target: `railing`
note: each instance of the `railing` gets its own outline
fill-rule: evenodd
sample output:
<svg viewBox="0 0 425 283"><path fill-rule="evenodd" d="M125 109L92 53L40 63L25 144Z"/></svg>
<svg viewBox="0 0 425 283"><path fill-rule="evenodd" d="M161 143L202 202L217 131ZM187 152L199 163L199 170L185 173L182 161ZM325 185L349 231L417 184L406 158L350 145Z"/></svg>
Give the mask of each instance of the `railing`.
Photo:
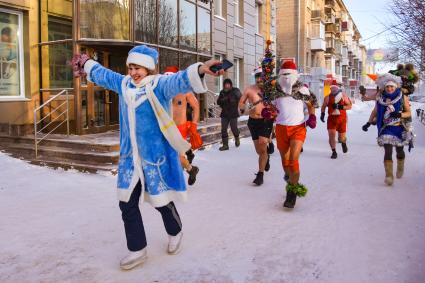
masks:
<svg viewBox="0 0 425 283"><path fill-rule="evenodd" d="M69 137L69 98L68 91L74 89L70 88L63 89L41 89L40 92L50 92L61 91L49 99L41 105L34 110L34 137L35 153L35 157L38 158L38 147L39 143L45 139L49 135L65 123L66 123L67 133ZM58 100L64 93L66 96L66 100L58 105L54 109L49 111L44 117L37 121L38 112L42 113L41 112L44 107L50 104L54 101ZM42 122L46 120L46 118L51 117L53 113L57 113L57 116L49 121L46 125L42 124L42 128L39 130L37 130L38 125ZM42 132L47 129L61 117L65 116L65 119L62 121L52 129L46 133ZM60 111L60 110L62 106L66 106L64 111ZM39 135L43 135L40 138Z"/></svg>
<svg viewBox="0 0 425 283"><path fill-rule="evenodd" d="M215 92L208 90L206 94L207 106L207 115L206 119L211 118L216 118L220 117L221 109L217 104L217 99L218 95Z"/></svg>
<svg viewBox="0 0 425 283"><path fill-rule="evenodd" d="M421 123L425 124L425 111L423 109L419 109L418 107L417 111L416 109L417 115Z"/></svg>

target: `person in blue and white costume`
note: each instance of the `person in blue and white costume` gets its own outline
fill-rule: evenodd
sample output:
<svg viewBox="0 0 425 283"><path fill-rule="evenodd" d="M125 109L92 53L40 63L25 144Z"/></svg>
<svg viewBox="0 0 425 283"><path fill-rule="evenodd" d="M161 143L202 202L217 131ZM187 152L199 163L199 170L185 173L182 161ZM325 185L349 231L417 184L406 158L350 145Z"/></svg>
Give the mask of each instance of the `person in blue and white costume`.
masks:
<svg viewBox="0 0 425 283"><path fill-rule="evenodd" d="M402 178L404 171L404 165L405 157L404 146L412 143L414 135L409 124L409 120L411 113L410 103L408 97L404 95L401 89L401 78L392 74L388 73L378 77L377 84L383 91L378 94L375 108L371 115L372 121L376 116L378 132L378 145L384 147L385 154L384 158L385 178L384 183L389 186L393 185L394 180L393 171L393 161L392 157L393 147L396 149L397 167L396 178Z"/></svg>
<svg viewBox="0 0 425 283"><path fill-rule="evenodd" d="M75 55L72 61L75 76L87 75L87 79L96 84L119 94L120 124L120 159L118 167L118 192L119 206L122 212L128 248L130 252L120 263L121 268L127 270L143 263L147 257L145 232L139 206L139 201L145 199L161 213L165 228L169 236L168 253L175 254L179 252L182 238L182 224L174 203L175 199L186 201L187 197L185 182L179 156L189 150L190 146L181 136L170 114L170 103L175 94L188 92L205 93L207 89L204 79L205 74L216 76L221 75L223 71L215 73L210 70L211 66L221 63L215 60L210 60L204 63L197 63L190 66L185 70L169 76L154 75L158 58L157 50L141 45L130 50L127 60L128 76L114 72L102 66L97 62L88 58L85 54Z"/></svg>

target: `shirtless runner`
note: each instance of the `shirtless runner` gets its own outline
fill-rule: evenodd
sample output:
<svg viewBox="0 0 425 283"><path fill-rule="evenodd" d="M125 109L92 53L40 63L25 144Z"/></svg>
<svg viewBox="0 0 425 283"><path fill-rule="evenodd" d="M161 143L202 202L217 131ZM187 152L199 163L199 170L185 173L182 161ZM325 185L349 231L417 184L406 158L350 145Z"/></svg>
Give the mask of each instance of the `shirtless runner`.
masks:
<svg viewBox="0 0 425 283"><path fill-rule="evenodd" d="M249 116L248 125L255 148L256 152L259 156L258 163L259 168L253 183L259 186L263 184L264 171L268 171L270 168L269 157L267 149L273 126L273 122L270 120L265 120L261 115L264 106L258 85L261 81L261 68L254 73L256 84L247 87L244 91L239 103L239 107L242 113L244 111L247 100L249 104Z"/></svg>
<svg viewBox="0 0 425 283"><path fill-rule="evenodd" d="M200 112L198 100L196 98L193 93L188 93L184 94L179 94L174 97L172 101L173 119L175 123L183 138L187 140L189 129L193 127L196 131ZM187 157L184 155L180 155L180 161L182 166L186 171L189 175L188 181L188 185L193 185L196 181L196 177L200 169L196 166L191 165L194 155L191 149L186 153ZM173 74L177 72L178 68L174 66L166 67L165 74ZM192 121L187 121L187 103L193 108L192 115Z"/></svg>

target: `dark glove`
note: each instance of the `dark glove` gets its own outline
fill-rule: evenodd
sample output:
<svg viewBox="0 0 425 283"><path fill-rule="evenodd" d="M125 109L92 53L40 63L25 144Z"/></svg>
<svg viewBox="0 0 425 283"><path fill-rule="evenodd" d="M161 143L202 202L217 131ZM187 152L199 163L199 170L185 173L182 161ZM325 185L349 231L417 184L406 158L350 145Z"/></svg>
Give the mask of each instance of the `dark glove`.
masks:
<svg viewBox="0 0 425 283"><path fill-rule="evenodd" d="M320 120L324 123L325 122L324 117L325 119L325 112L322 112L320 118Z"/></svg>
<svg viewBox="0 0 425 283"><path fill-rule="evenodd" d="M246 109L240 109L240 113L243 114L244 114L245 110Z"/></svg>
<svg viewBox="0 0 425 283"><path fill-rule="evenodd" d="M72 59L71 62L71 63L73 70L74 77L83 77L87 75L84 70L84 64L91 58L86 54L75 54Z"/></svg>
<svg viewBox="0 0 425 283"><path fill-rule="evenodd" d="M366 132L368 131L368 129L371 125L368 121L366 124L362 126L362 130Z"/></svg>
<svg viewBox="0 0 425 283"><path fill-rule="evenodd" d="M332 105L334 109L344 110L343 109L344 106L340 104L335 103Z"/></svg>
<svg viewBox="0 0 425 283"><path fill-rule="evenodd" d="M306 125L312 129L314 129L315 128L317 123L316 120L316 116L314 114L310 114L308 120L306 121Z"/></svg>
<svg viewBox="0 0 425 283"><path fill-rule="evenodd" d="M401 112L391 112L389 116L392 118L401 118Z"/></svg>
<svg viewBox="0 0 425 283"><path fill-rule="evenodd" d="M413 142L411 140L409 143L408 152L411 152L411 149L414 148Z"/></svg>

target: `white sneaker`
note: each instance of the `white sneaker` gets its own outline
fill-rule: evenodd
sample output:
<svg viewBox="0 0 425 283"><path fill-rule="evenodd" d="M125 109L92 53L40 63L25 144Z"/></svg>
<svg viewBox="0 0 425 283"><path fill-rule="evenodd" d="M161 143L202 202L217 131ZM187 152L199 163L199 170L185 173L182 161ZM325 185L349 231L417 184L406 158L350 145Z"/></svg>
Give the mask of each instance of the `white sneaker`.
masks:
<svg viewBox="0 0 425 283"><path fill-rule="evenodd" d="M183 237L183 233L181 232L175 236L169 236L168 253L168 254L173 255L174 255L180 252L182 237Z"/></svg>
<svg viewBox="0 0 425 283"><path fill-rule="evenodd" d="M125 270L129 270L145 262L147 258L147 251L146 247L140 251L132 252L130 250L129 254L120 261L120 265L121 269Z"/></svg>

